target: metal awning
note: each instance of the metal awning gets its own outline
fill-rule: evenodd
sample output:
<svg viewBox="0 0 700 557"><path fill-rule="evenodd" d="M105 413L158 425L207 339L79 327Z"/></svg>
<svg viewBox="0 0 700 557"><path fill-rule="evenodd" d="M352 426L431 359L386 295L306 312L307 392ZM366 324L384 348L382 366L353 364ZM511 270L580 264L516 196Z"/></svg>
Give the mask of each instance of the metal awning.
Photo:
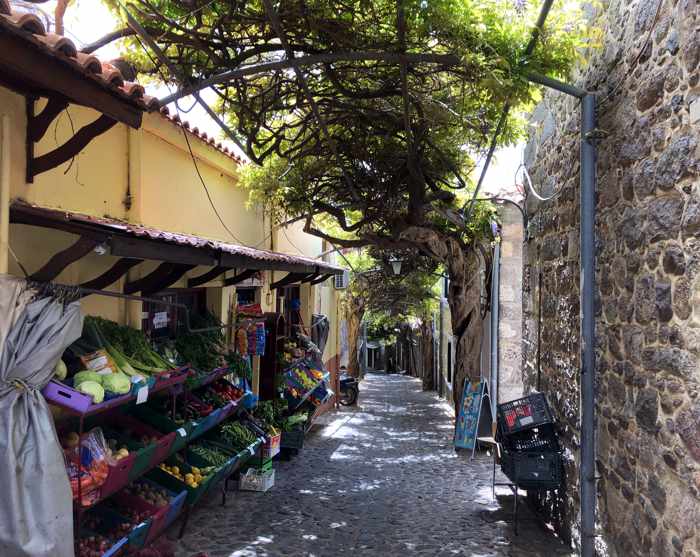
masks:
<svg viewBox="0 0 700 557"><path fill-rule="evenodd" d="M139 285L130 284L126 287L132 292L166 287L169 279L174 283L186 272L197 265L214 267L204 275L209 281L232 269L236 269L239 277L249 271L265 270L284 271L297 275L331 275L344 270L340 267L308 257L257 249L186 234L171 232L106 217L97 217L79 213L47 208L16 201L10 206L10 219L12 223L43 227L67 232L80 236L75 244L56 254L32 277L36 280L51 281L67 266L91 252L98 245L103 246L108 254L121 258L113 268L90 282L100 287L108 280L112 283L130 268L144 260L154 260L164 262L149 280L141 279Z"/></svg>

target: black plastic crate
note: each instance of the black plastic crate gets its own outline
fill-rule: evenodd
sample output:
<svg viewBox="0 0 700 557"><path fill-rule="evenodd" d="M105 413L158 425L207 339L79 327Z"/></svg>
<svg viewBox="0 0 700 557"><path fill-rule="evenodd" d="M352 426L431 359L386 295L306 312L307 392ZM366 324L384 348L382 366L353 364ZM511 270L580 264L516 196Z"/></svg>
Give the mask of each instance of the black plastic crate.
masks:
<svg viewBox="0 0 700 557"><path fill-rule="evenodd" d="M546 399L543 393L534 393L523 398L499 404L497 410L498 417L497 418L499 427L503 435L508 435L542 425L547 424L551 424L554 420Z"/></svg>
<svg viewBox="0 0 700 557"><path fill-rule="evenodd" d="M497 435L497 439L505 451L522 451L526 452L537 451L560 451L560 447L556 433L553 424L547 424L530 429L521 431L508 435L504 435L499 425Z"/></svg>
<svg viewBox="0 0 700 557"><path fill-rule="evenodd" d="M297 429L299 430L287 431L283 431L281 436L280 447L290 449L299 449L303 448L305 433L303 429Z"/></svg>
<svg viewBox="0 0 700 557"><path fill-rule="evenodd" d="M559 488L562 481L562 458L560 452L552 451L526 452L513 452L503 451L501 458L501 468L503 472L516 486L530 490L546 490Z"/></svg>

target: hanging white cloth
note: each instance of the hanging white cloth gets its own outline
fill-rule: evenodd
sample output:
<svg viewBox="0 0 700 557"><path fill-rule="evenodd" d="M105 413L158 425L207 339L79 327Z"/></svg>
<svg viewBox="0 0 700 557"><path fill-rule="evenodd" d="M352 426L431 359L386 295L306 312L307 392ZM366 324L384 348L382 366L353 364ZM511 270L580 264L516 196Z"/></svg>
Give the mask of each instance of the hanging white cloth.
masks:
<svg viewBox="0 0 700 557"><path fill-rule="evenodd" d="M49 408L40 391L51 379L56 363L66 348L81 335L82 323L79 302L65 304L50 297L35 299L35 292L21 279L0 274L0 557L70 557L74 556L73 535L72 496L63 456Z"/></svg>

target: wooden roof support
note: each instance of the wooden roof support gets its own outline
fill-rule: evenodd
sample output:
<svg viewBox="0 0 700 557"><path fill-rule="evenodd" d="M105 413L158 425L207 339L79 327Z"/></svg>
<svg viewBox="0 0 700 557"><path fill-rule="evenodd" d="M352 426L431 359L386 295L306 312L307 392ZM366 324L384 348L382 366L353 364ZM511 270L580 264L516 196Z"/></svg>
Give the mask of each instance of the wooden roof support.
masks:
<svg viewBox="0 0 700 557"><path fill-rule="evenodd" d="M308 275L306 278L300 281L302 283L311 283L319 277L320 273L321 272L317 271Z"/></svg>
<svg viewBox="0 0 700 557"><path fill-rule="evenodd" d="M106 115L101 115L93 122L84 126L76 132L74 136L62 145L53 150L34 158L34 146L35 140L31 139L32 135L32 125L35 129L35 133L40 132L45 122L36 123L36 119L40 118L43 114L37 117L33 117L33 99L27 102L28 111L27 118L27 173L27 182L31 183L36 175L52 169L76 156L96 137L104 133L116 125L117 121Z"/></svg>
<svg viewBox="0 0 700 557"><path fill-rule="evenodd" d="M334 276L334 274L324 274L319 277L309 282L310 285L315 285L324 282L330 278Z"/></svg>
<svg viewBox="0 0 700 557"><path fill-rule="evenodd" d="M193 277L188 280L188 288L193 288L201 285L213 280L223 274L231 268L223 266L216 266L208 271L200 275Z"/></svg>
<svg viewBox="0 0 700 557"><path fill-rule="evenodd" d="M144 261L140 259L121 258L109 269L100 275L89 281L82 283L80 286L84 288L99 290L106 288L118 280L128 272L132 268Z"/></svg>
<svg viewBox="0 0 700 557"><path fill-rule="evenodd" d="M171 285L178 280L189 270L194 267L194 265L165 262L161 264L154 270L146 276L128 283L124 287L123 294L133 294L140 291L144 295L159 291Z"/></svg>
<svg viewBox="0 0 700 557"><path fill-rule="evenodd" d="M293 283L302 281L310 276L310 273L293 273L293 272L286 275L286 276L270 285L270 290L274 290L281 287L289 285Z"/></svg>
<svg viewBox="0 0 700 557"><path fill-rule="evenodd" d="M66 268L72 263L82 258L91 252L100 242L93 238L89 238L81 236L76 242L69 247L53 255L43 267L29 277L30 280L40 282L48 282L53 280Z"/></svg>
<svg viewBox="0 0 700 557"><path fill-rule="evenodd" d="M232 277L228 278L224 280L224 286L231 286L253 277L258 271L257 269L248 269L239 273Z"/></svg>

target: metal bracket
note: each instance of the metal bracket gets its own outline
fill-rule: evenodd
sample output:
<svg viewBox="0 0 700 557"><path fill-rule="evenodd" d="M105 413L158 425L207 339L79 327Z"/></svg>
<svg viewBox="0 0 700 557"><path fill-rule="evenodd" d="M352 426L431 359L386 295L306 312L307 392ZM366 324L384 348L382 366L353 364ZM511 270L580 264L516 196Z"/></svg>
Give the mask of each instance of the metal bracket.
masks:
<svg viewBox="0 0 700 557"><path fill-rule="evenodd" d="M601 128L596 128L585 134L585 139L588 141L598 141L606 138L610 135L609 132Z"/></svg>

